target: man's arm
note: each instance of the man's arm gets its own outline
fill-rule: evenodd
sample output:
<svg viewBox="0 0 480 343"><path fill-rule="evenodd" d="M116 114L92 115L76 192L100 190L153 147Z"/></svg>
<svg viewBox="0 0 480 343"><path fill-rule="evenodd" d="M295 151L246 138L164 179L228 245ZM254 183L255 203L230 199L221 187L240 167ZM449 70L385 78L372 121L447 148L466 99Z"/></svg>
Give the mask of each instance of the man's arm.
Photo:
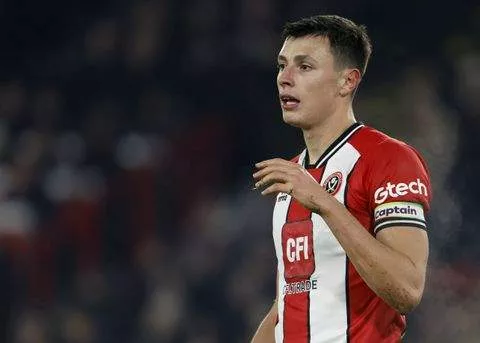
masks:
<svg viewBox="0 0 480 343"><path fill-rule="evenodd" d="M345 207L323 189L304 168L295 163L279 159L274 159L261 162L256 165L259 171L254 174L257 188L269 185L261 194L266 195L281 192L287 193L294 197L306 207L322 216L341 245L359 274L372 290L386 302L401 313L406 313L413 309L419 302L423 293L428 252L428 239L425 231L406 227L393 227L380 231L375 239Z"/></svg>
<svg viewBox="0 0 480 343"><path fill-rule="evenodd" d="M277 300L275 300L270 310L262 321L252 339L251 343L275 343L274 329L276 324L278 308L277 310Z"/></svg>
<svg viewBox="0 0 480 343"><path fill-rule="evenodd" d="M376 239L368 232L364 228L348 210L334 198L329 199L318 205L318 210L345 251L347 255L359 274L371 289L387 303L401 313L407 313L419 304L423 293L428 255L428 240L426 231L417 228L401 227L392 227L379 231Z"/></svg>

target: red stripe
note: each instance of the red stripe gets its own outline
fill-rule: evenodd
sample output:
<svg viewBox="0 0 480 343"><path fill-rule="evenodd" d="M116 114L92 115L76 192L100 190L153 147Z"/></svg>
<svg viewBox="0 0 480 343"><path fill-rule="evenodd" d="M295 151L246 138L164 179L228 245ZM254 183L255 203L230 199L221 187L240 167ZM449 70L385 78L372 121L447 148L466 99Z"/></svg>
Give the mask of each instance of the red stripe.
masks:
<svg viewBox="0 0 480 343"><path fill-rule="evenodd" d="M282 229L282 240L283 256L285 268L285 281L289 284L309 280L315 269L315 264L313 244L313 224L311 220L311 211L305 208L296 200L292 198L287 214L286 223ZM300 293L286 294L284 297L284 343L309 343L310 339L310 328L309 311L310 303L309 292L298 292ZM322 176L323 168L308 170L318 182Z"/></svg>
<svg viewBox="0 0 480 343"><path fill-rule="evenodd" d="M346 285L347 307L348 322L347 339L347 343L396 343L400 341L400 337L405 328L405 318L398 313L389 306L370 289L360 276L351 262L347 258ZM350 187L358 188L363 187L361 175L357 167L348 177L345 204L349 210L366 229L372 227L372 219L368 213L361 212L355 209L362 208L362 205L358 203L358 199L354 197L354 192L349 192ZM357 135L354 139L358 139L361 135Z"/></svg>
<svg viewBox="0 0 480 343"><path fill-rule="evenodd" d="M356 271L352 264L348 263L349 282L348 287L349 303L349 326L348 331L349 343L362 343L366 342L377 343L398 343L405 328L405 317L400 315L377 296L366 285Z"/></svg>
<svg viewBox="0 0 480 343"><path fill-rule="evenodd" d="M309 293L301 293L297 294L289 295L285 297L284 324L284 343L308 343L310 334L309 329L309 320L308 316L309 304Z"/></svg>

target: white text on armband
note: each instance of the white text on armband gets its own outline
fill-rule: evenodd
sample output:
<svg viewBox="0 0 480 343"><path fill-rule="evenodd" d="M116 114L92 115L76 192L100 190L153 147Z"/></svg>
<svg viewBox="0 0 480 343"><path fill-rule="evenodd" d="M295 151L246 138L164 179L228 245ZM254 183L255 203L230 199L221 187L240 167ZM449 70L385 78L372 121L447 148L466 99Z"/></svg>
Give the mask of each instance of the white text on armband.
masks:
<svg viewBox="0 0 480 343"><path fill-rule="evenodd" d="M374 211L374 233L384 228L394 226L415 226L421 228L426 228L425 216L423 207L421 204L409 202L390 202L392 203L387 203L377 206Z"/></svg>

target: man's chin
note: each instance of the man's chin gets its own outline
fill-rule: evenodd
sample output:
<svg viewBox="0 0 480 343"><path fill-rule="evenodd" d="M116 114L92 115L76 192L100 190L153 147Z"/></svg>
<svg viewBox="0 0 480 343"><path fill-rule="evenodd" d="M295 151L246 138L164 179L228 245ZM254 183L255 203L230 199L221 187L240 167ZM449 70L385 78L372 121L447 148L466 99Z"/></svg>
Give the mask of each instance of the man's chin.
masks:
<svg viewBox="0 0 480 343"><path fill-rule="evenodd" d="M301 114L297 112L297 113L283 111L282 113L283 117L283 121L287 124L294 127L298 128L302 128L304 125Z"/></svg>

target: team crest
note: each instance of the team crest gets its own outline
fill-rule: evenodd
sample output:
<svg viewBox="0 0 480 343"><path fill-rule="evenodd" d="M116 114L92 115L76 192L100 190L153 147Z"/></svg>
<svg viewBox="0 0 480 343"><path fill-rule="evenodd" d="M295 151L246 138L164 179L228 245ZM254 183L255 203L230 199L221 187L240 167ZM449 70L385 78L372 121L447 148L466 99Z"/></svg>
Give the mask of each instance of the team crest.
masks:
<svg viewBox="0 0 480 343"><path fill-rule="evenodd" d="M329 194L334 195L337 193L340 188L342 181L342 173L340 172L336 172L331 175L327 177L323 184L324 189L329 193Z"/></svg>

